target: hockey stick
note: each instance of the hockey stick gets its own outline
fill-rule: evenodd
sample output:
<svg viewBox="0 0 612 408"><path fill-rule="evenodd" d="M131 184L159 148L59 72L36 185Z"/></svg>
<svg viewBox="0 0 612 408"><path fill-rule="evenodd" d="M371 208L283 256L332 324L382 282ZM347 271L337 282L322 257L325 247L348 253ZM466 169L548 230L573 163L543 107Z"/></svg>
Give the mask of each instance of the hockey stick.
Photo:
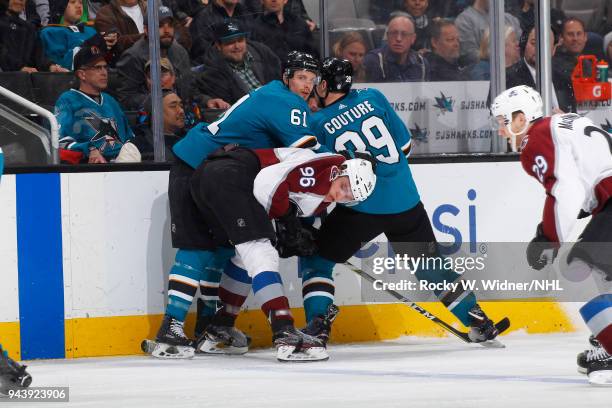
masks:
<svg viewBox="0 0 612 408"><path fill-rule="evenodd" d="M467 333L461 331L456 329L447 323L396 291L389 289L385 289L385 291L398 300L433 322L440 326L444 329L467 343L477 343L485 345L486 342L475 342L470 339ZM361 269L348 262L342 264L358 275L373 284L377 279ZM509 318L505 317L497 323L495 325L500 334L508 329L510 325Z"/></svg>

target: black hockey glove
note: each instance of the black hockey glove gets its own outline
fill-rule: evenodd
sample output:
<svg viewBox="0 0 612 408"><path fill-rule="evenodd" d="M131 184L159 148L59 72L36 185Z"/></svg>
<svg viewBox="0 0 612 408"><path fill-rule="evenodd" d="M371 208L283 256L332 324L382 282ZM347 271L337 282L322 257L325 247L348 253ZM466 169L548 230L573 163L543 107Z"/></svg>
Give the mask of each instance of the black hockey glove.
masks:
<svg viewBox="0 0 612 408"><path fill-rule="evenodd" d="M542 223L537 226L536 235L527 246L526 255L529 265L536 270L540 270L548 264L553 262L557 255L559 246L558 243L551 241L544 235Z"/></svg>
<svg viewBox="0 0 612 408"><path fill-rule="evenodd" d="M295 205L291 203L288 212L276 221L276 227L277 239L276 248L281 258L288 258L294 256L310 256L315 254L317 250L313 233L302 225L297 216L297 209Z"/></svg>

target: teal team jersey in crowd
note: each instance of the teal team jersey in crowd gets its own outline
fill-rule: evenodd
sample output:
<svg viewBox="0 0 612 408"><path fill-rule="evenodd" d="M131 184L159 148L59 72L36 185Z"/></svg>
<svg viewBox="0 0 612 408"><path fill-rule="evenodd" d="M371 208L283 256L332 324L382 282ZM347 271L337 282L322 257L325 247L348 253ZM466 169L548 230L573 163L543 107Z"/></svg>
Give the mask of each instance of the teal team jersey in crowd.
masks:
<svg viewBox="0 0 612 408"><path fill-rule="evenodd" d="M211 152L227 144L236 143L242 146L252 148L295 147L308 147L316 149L319 147L313 132L310 127L310 111L306 102L299 95L292 93L281 81L274 81L246 95L236 102L221 118L210 124L200 124L190 130L186 136L174 145L173 150L176 156L195 169Z"/></svg>
<svg viewBox="0 0 612 408"><path fill-rule="evenodd" d="M99 103L84 93L75 89L64 92L58 99L55 108L55 114L60 127L60 147L81 152L87 157L91 148L98 148L106 159L115 159L124 143L135 137L129 125L128 120L118 103L111 95L101 92Z"/></svg>
<svg viewBox="0 0 612 408"><path fill-rule="evenodd" d="M409 168L406 155L410 148L410 133L382 93L375 89L351 90L342 99L314 114L312 127L320 143L332 151L347 150L369 151L378 162L376 172L377 180L374 191L368 199L351 208L357 211L370 214L393 214L409 210L419 202L420 198Z"/></svg>

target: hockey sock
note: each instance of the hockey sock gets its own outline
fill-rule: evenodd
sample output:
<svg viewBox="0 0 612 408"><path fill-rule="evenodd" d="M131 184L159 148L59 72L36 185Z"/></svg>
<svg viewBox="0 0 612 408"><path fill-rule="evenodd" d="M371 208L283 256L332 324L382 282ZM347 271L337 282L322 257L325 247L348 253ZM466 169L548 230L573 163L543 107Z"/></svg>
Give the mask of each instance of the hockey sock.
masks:
<svg viewBox="0 0 612 408"><path fill-rule="evenodd" d="M198 250L189 250L179 249L176 255L174 264L169 273L168 296L168 302L166 314L180 321L184 321L197 290L201 274L204 268L213 256L213 252Z"/></svg>
<svg viewBox="0 0 612 408"><path fill-rule="evenodd" d="M477 301L474 293L469 290L465 290L462 284L459 284L455 291L451 290L446 291L434 290L434 293L449 311L455 315L466 327L470 326L472 320L468 312L476 305ZM418 269L415 274L418 279L433 283L448 282L460 282L461 276L449 268L445 267L444 257L440 256L440 262L433 262L434 265L427 265L428 267Z"/></svg>
<svg viewBox="0 0 612 408"><path fill-rule="evenodd" d="M580 312L587 325L595 337L609 354L612 354L612 294L608 293L596 297L581 307Z"/></svg>
<svg viewBox="0 0 612 408"><path fill-rule="evenodd" d="M253 292L261 304L261 308L264 313L270 320L273 332L279 331L282 327L293 324L293 318L290 309L288 299L284 294L281 277L279 273L274 271L264 271L253 277Z"/></svg>
<svg viewBox="0 0 612 408"><path fill-rule="evenodd" d="M214 315L218 307L219 295L219 286L223 269L231 257L234 256L234 249L221 247L216 249L210 262L205 267L201 275L199 284L200 286L200 297L202 304L198 311L199 315L205 317Z"/></svg>
<svg viewBox="0 0 612 408"><path fill-rule="evenodd" d="M325 315L329 306L334 300L335 289L332 272L335 263L319 256L313 256L309 257L299 258L299 263L302 274L302 293L307 324L315 317Z"/></svg>
<svg viewBox="0 0 612 408"><path fill-rule="evenodd" d="M251 289L252 281L246 270L237 266L229 259L223 273L221 280L219 290L219 296L222 307L216 314L213 320L213 324L219 324L227 326L232 326L241 309L242 306L246 300Z"/></svg>

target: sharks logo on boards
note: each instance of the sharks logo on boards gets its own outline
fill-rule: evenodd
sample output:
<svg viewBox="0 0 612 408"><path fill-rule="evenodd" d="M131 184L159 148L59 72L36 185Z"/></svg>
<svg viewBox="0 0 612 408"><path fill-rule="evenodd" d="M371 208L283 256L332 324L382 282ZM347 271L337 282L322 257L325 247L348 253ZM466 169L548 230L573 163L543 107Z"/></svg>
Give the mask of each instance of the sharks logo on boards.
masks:
<svg viewBox="0 0 612 408"><path fill-rule="evenodd" d="M410 128L411 137L417 144L424 143L428 143L428 129L419 127L418 123L414 122L414 128Z"/></svg>
<svg viewBox="0 0 612 408"><path fill-rule="evenodd" d="M453 112L453 107L455 102L452 97L446 97L441 91L440 93L441 97L433 97L435 98L435 102L434 107L440 109L440 114L444 114L447 112Z"/></svg>

